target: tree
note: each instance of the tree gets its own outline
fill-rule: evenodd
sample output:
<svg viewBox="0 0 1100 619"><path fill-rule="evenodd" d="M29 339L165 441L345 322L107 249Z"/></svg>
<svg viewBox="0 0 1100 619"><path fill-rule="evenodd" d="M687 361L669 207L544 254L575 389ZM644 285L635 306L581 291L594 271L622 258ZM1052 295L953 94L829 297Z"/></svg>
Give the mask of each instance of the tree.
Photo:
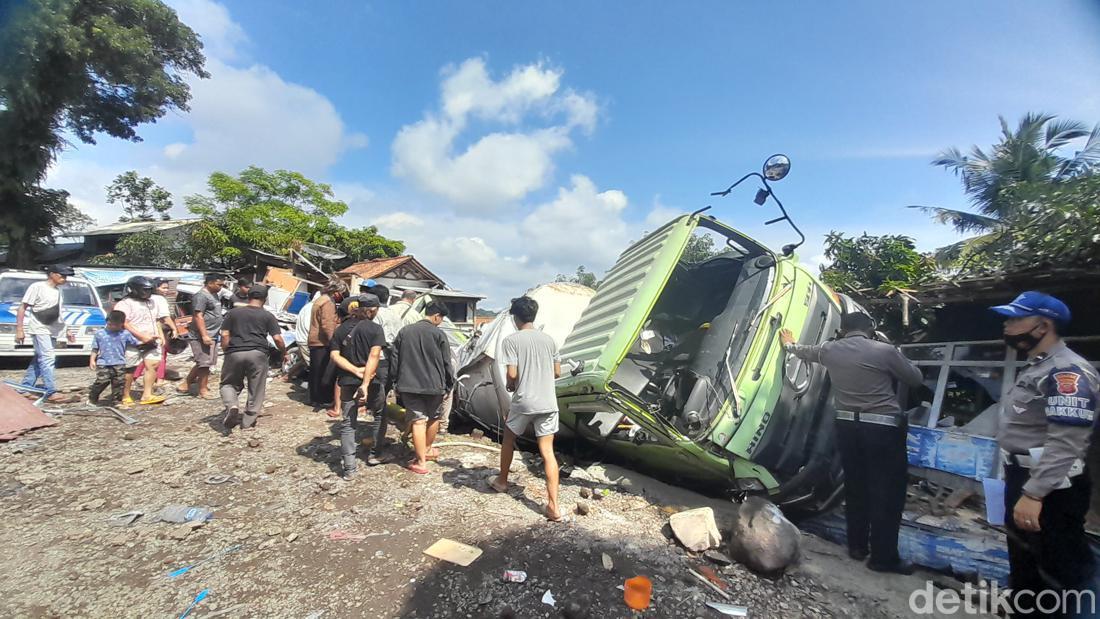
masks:
<svg viewBox="0 0 1100 619"><path fill-rule="evenodd" d="M690 237L683 254L683 260L689 263L700 263L723 252L714 249L714 238L709 234L695 234Z"/></svg>
<svg viewBox="0 0 1100 619"><path fill-rule="evenodd" d="M205 266L197 263L193 258L194 247L190 240L190 233L184 228L165 231L143 231L123 237L118 243L114 252L94 257L91 261L97 264L132 265L155 265L165 268L182 268L194 266Z"/></svg>
<svg viewBox="0 0 1100 619"><path fill-rule="evenodd" d="M980 233L975 236L939 249L934 254L942 267L959 269L958 265L968 265L961 270L974 267L977 256L988 255L987 248L1002 230L1005 218L1010 215L1012 204L1004 199L1004 193L1016 183L1046 182L1055 183L1093 173L1100 162L1100 123L1090 132L1084 124L1076 121L1058 120L1053 114L1029 113L1020 120L1014 131L1004 118L1000 118L1002 138L988 150L973 145L970 155L965 155L955 147L945 150L931 163L952 171L961 178L966 193L977 212L963 211L938 207L915 206L933 215L937 221L954 226L960 233ZM1069 156L1063 153L1066 148L1085 139L1080 149Z"/></svg>
<svg viewBox="0 0 1100 619"><path fill-rule="evenodd" d="M554 282L565 282L583 285L593 289L598 288L599 282L595 273L587 271L585 265L579 265L574 275L569 276L562 274L557 275Z"/></svg>
<svg viewBox="0 0 1100 619"><path fill-rule="evenodd" d="M918 252L911 238L901 235L874 236L865 234L850 238L834 231L826 235L824 251L831 264L821 269L821 279L828 285L866 304L868 309L875 317L882 329L896 337L904 335L911 323L926 327L932 316L925 308L915 309L916 319L903 311L901 304L885 304L875 301L885 298L900 298L906 296L916 287L934 280L936 276L936 264L931 256Z"/></svg>
<svg viewBox="0 0 1100 619"><path fill-rule="evenodd" d="M1008 208L997 233L988 235L988 241L970 251L965 271L973 273L1019 271L1057 267L1089 268L1100 264L1100 175L1093 174L1055 183L1043 182L1018 183L1006 189L1003 198Z"/></svg>
<svg viewBox="0 0 1100 619"><path fill-rule="evenodd" d="M132 170L119 175L107 188L107 201L111 204L122 204L123 213L119 218L119 222L132 222L153 221L158 216L163 220L171 219L168 212L172 206L172 195L148 177L141 177Z"/></svg>
<svg viewBox="0 0 1100 619"><path fill-rule="evenodd" d="M158 0L28 0L0 4L0 117L0 238L8 244L10 261L21 267L34 264L34 243L50 239L75 221L72 205L62 206L58 194L39 187L49 166L65 144L62 134L67 132L86 144L95 144L96 133L138 142L135 126L161 117L170 109L186 110L190 95L185 73L207 78L198 35L179 21L175 12Z"/></svg>
<svg viewBox="0 0 1100 619"><path fill-rule="evenodd" d="M200 217L200 221L190 227L191 254L197 265L229 266L241 257L243 247L283 255L307 242L330 246L357 260L398 256L404 251L404 243L382 237L374 226L350 230L333 220L347 212L347 204L335 199L330 185L312 181L300 173L283 170L270 172L252 165L235 177L222 172L211 173L208 183L211 196L196 195L185 198L189 210Z"/></svg>

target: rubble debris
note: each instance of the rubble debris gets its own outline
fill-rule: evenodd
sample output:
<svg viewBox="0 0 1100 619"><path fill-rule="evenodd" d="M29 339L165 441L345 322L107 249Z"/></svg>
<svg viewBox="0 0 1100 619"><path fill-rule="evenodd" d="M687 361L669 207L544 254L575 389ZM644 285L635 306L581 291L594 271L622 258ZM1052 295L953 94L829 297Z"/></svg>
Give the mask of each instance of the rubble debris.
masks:
<svg viewBox="0 0 1100 619"><path fill-rule="evenodd" d="M0 441L13 440L29 430L56 425L58 421L49 417L20 395L14 389L3 383L0 387Z"/></svg>
<svg viewBox="0 0 1100 619"><path fill-rule="evenodd" d="M214 513L213 509L205 507L191 507L183 505L170 505L165 507L159 512L157 517L162 521L176 523L181 523L201 521L205 521L213 518Z"/></svg>
<svg viewBox="0 0 1100 619"><path fill-rule="evenodd" d="M798 559L800 551L801 532L782 513L776 505L760 497L753 496L746 499L740 506L730 534L730 551L733 558L753 570L762 573L776 573L782 571Z"/></svg>
<svg viewBox="0 0 1100 619"><path fill-rule="evenodd" d="M677 540L689 550L700 552L716 547L721 543L721 536L716 524L713 509L709 507L703 507L673 514L669 519L669 524Z"/></svg>
<svg viewBox="0 0 1100 619"><path fill-rule="evenodd" d="M363 534L355 534L341 530L334 530L327 533L327 538L331 541L352 541L356 542L365 540L367 536Z"/></svg>
<svg viewBox="0 0 1100 619"><path fill-rule="evenodd" d="M522 583L526 581L527 577L527 572L520 570L505 570L501 579L506 582L517 583Z"/></svg>
<svg viewBox="0 0 1100 619"><path fill-rule="evenodd" d="M590 507L589 503L583 500L578 500L575 507L575 510L578 515L587 516L590 512Z"/></svg>
<svg viewBox="0 0 1100 619"><path fill-rule="evenodd" d="M716 550L709 550L704 553L704 557L713 562L720 565L733 565L733 560L723 553Z"/></svg>
<svg viewBox="0 0 1100 619"><path fill-rule="evenodd" d="M191 565L183 567L168 573L166 577L170 579L183 575L196 568L205 564L242 549L244 544L236 544L211 555Z"/></svg>
<svg viewBox="0 0 1100 619"><path fill-rule="evenodd" d="M688 571L694 577L702 583L720 595L727 600L733 599L720 587L709 579L693 569L689 568Z"/></svg>
<svg viewBox="0 0 1100 619"><path fill-rule="evenodd" d="M464 567L468 566L482 554L481 549L448 539L442 538L424 551L423 552L429 556L447 561Z"/></svg>
<svg viewBox="0 0 1100 619"><path fill-rule="evenodd" d="M706 605L707 606L726 616L741 617L748 617L748 608L744 606L738 606L731 604L716 602L707 602Z"/></svg>
<svg viewBox="0 0 1100 619"><path fill-rule="evenodd" d="M588 499L592 497L592 492L590 488L586 487L582 487L579 491L579 496L583 499Z"/></svg>
<svg viewBox="0 0 1100 619"><path fill-rule="evenodd" d="M611 572L614 568L614 564L612 559L607 553L602 553L601 559L604 569Z"/></svg>
<svg viewBox="0 0 1100 619"><path fill-rule="evenodd" d="M546 590L544 594L541 599L541 602L552 607L556 607L556 601L550 590Z"/></svg>
<svg viewBox="0 0 1100 619"><path fill-rule="evenodd" d="M127 526L131 525L139 519L144 513L140 511L132 511L124 513L113 515L108 518L108 525L113 526Z"/></svg>
<svg viewBox="0 0 1100 619"><path fill-rule="evenodd" d="M649 578L640 575L625 580L623 589L624 593L624 601L629 608L638 611L646 610L650 605L652 593L652 583Z"/></svg>
<svg viewBox="0 0 1100 619"><path fill-rule="evenodd" d="M204 589L198 594L187 608L183 612L179 617L179 619L184 619L189 616L193 609L209 595L210 591L209 589Z"/></svg>

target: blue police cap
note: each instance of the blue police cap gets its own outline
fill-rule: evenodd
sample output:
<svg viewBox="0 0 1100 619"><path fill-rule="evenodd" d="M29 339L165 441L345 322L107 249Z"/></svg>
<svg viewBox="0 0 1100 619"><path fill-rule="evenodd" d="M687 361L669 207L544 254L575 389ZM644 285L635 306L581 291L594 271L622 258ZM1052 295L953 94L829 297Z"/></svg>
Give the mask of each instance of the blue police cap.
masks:
<svg viewBox="0 0 1100 619"><path fill-rule="evenodd" d="M990 307L990 309L999 314L1010 317L1042 316L1063 323L1068 323L1071 318L1071 313L1068 307L1060 300L1047 294L1035 291L1028 291L1020 294L1009 304Z"/></svg>

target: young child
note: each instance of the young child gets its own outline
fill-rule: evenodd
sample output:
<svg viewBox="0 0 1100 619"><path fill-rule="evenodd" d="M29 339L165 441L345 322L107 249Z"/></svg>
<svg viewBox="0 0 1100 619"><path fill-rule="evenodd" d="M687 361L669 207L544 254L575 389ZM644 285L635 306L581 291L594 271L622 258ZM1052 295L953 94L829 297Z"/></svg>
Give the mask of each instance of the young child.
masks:
<svg viewBox="0 0 1100 619"><path fill-rule="evenodd" d="M96 377L89 394L89 402L94 405L98 403L99 397L109 384L112 388L112 401L117 404L123 400L124 378L126 374L126 366L125 355L127 347L135 347L140 344L139 340L124 328L126 317L123 312L116 310L109 313L107 320L106 328L99 331L94 336L89 366L96 371Z"/></svg>

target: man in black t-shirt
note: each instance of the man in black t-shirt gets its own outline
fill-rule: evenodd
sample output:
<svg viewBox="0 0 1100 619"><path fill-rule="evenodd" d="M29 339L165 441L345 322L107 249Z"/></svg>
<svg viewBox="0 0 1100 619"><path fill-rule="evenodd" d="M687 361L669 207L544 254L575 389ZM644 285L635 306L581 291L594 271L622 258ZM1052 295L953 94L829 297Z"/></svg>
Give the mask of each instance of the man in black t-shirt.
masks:
<svg viewBox="0 0 1100 619"><path fill-rule="evenodd" d="M277 319L263 307L267 297L267 286L253 285L248 294L248 305L230 310L225 316L221 329L221 339L224 356L220 392L225 409L223 424L227 432L238 422L243 430L254 427L264 402L267 375L270 365L270 350L269 335L281 354L285 356L285 346ZM244 416L239 415L239 395L247 383L248 393Z"/></svg>
<svg viewBox="0 0 1100 619"><path fill-rule="evenodd" d="M337 331L330 343L331 361L337 367L337 384L340 391L341 405L341 419L339 426L343 464L343 478L348 481L354 476L357 466L355 457L359 407L364 396L364 387L368 391L373 388L381 352L386 343L382 327L372 321L381 306L376 295L359 295L359 304L353 311L360 319L350 331Z"/></svg>

